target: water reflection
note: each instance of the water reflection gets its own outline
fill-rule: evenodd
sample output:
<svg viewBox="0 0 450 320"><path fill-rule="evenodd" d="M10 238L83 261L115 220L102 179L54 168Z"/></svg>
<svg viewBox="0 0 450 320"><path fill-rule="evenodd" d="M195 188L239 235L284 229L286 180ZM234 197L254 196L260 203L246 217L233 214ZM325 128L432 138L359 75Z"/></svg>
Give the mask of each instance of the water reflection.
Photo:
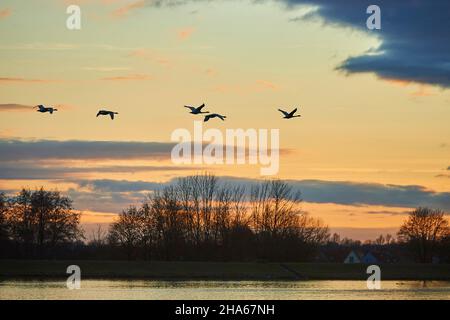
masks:
<svg viewBox="0 0 450 320"><path fill-rule="evenodd" d="M166 299L178 299L182 300L191 299L211 299L216 300L239 299L284 299L288 300L305 299L337 299L341 300L358 299L450 299L450 281L382 281L382 290L368 290L365 281L161 281L139 280L82 280L80 290L68 290L64 280L39 280L27 281L16 280L0 281L0 299L61 299L65 300L80 299L147 299L151 300Z"/></svg>

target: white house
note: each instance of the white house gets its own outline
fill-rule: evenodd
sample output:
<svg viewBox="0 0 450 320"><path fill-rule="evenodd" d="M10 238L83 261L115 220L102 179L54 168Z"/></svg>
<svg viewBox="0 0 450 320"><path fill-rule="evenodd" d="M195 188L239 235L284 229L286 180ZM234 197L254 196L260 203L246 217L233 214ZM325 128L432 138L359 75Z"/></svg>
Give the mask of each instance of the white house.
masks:
<svg viewBox="0 0 450 320"><path fill-rule="evenodd" d="M345 264L348 264L361 263L361 257L358 253L353 250L347 255L347 256L344 261Z"/></svg>
<svg viewBox="0 0 450 320"><path fill-rule="evenodd" d="M374 264L379 263L379 260L369 251L365 254L361 253L363 252L358 252L354 250L352 250L347 256L344 261L345 264L352 264L359 263L370 264Z"/></svg>

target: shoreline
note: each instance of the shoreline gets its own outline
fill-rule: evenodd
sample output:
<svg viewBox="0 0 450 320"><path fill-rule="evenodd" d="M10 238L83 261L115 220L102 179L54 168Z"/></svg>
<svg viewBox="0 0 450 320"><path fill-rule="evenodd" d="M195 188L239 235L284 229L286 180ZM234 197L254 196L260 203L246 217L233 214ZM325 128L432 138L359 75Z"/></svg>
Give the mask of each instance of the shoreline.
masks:
<svg viewBox="0 0 450 320"><path fill-rule="evenodd" d="M126 261L73 260L0 260L0 281L8 279L40 280L49 279L67 279L66 269L70 265L76 265L80 266L82 278L96 280L134 280L189 281L297 281L320 280L366 280L369 276L366 272L367 265L361 264L315 263L285 263L227 262L196 262ZM450 281L450 264L380 264L382 280L415 281Z"/></svg>

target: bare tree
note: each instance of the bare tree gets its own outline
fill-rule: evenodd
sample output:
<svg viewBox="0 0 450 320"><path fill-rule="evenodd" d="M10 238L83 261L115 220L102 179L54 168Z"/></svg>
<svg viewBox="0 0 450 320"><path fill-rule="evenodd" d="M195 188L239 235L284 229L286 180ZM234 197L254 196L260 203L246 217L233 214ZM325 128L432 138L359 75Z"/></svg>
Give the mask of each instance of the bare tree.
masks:
<svg viewBox="0 0 450 320"><path fill-rule="evenodd" d="M216 245L223 244L224 239L226 238L231 226L231 219L232 193L231 189L224 187L219 190L215 198L215 205L213 209L212 220L212 233L213 241Z"/></svg>
<svg viewBox="0 0 450 320"><path fill-rule="evenodd" d="M0 241L9 239L9 235L7 223L7 219L8 205L6 196L4 193L0 193Z"/></svg>
<svg viewBox="0 0 450 320"><path fill-rule="evenodd" d="M333 234L330 238L330 242L338 244L342 243L341 242L341 238L339 234L335 233L333 233Z"/></svg>
<svg viewBox="0 0 450 320"><path fill-rule="evenodd" d="M24 189L15 197L12 200L7 222L11 231L11 235L14 240L30 244L37 244L38 248L44 245L54 245L61 243L75 241L83 238L82 231L79 226L80 218L80 214L73 210L71 199L63 196L57 191L46 191L42 188L36 191L32 191Z"/></svg>
<svg viewBox="0 0 450 320"><path fill-rule="evenodd" d="M96 228L96 229L91 231L91 238L89 242L90 245L97 247L99 247L105 244L106 242L107 235L107 231L104 230L101 224L98 224Z"/></svg>
<svg viewBox="0 0 450 320"><path fill-rule="evenodd" d="M122 213L110 229L110 243L120 244L127 250L129 259L136 248L144 249L146 259L152 255L166 260L181 259L185 254L198 259L210 258L224 259L258 257L257 245L262 248L259 252L265 257L272 259L296 259L306 252L312 251L316 245L328 239L328 228L320 221L311 217L300 209L300 194L286 183L279 181L269 181L252 188L250 198L243 186L234 187L221 183L213 175L203 174L180 179L174 184L152 193L140 208L132 207Z"/></svg>
<svg viewBox="0 0 450 320"><path fill-rule="evenodd" d="M178 189L174 187L170 186L160 192L156 192L148 199L150 200L149 204L150 209L153 214L154 224L156 228L157 236L158 240L162 243L165 254L165 258L169 260L173 258L173 255L179 245L183 243L186 228L185 219L182 210L182 205L179 199Z"/></svg>
<svg viewBox="0 0 450 320"><path fill-rule="evenodd" d="M314 246L318 245L323 244L330 238L328 226L325 225L322 220L309 216L309 214L305 212L301 212L301 214L297 216L297 219L295 227L295 234L297 238L306 243Z"/></svg>
<svg viewBox="0 0 450 320"><path fill-rule="evenodd" d="M113 245L120 245L125 249L127 257L130 260L133 256L133 254L136 250L142 243L143 236L143 226L142 211L133 206L132 206L120 213L118 220L111 224L108 237L109 243Z"/></svg>
<svg viewBox="0 0 450 320"><path fill-rule="evenodd" d="M378 245L384 245L386 240L385 239L383 235L381 234L380 236L375 239L375 244Z"/></svg>
<svg viewBox="0 0 450 320"><path fill-rule="evenodd" d="M206 174L186 177L179 180L176 187L181 201L181 205L187 220L189 227L189 233L191 234L196 245L210 241L214 231L214 222L213 218L215 201L219 192L216 176L204 173Z"/></svg>
<svg viewBox="0 0 450 320"><path fill-rule="evenodd" d="M255 236L259 244L260 252L261 256L265 259L298 259L305 260L313 254L318 245L325 242L329 237L328 228L319 220L311 217L300 208L301 201L301 196L300 192L285 182L277 180L260 183L251 189L250 198L251 226L255 233Z"/></svg>
<svg viewBox="0 0 450 320"><path fill-rule="evenodd" d="M198 187L200 191L201 203L201 218L202 222L203 238L202 240L206 243L210 241L214 230L213 223L213 218L214 202L216 199L218 191L217 186L217 179L214 175L205 174L204 175L196 177L197 189Z"/></svg>
<svg viewBox="0 0 450 320"><path fill-rule="evenodd" d="M150 260L153 254L153 250L157 244L158 238L157 220L154 211L149 202L144 202L141 208L142 219L143 226L142 243L144 247L145 257L146 260Z"/></svg>
<svg viewBox="0 0 450 320"><path fill-rule="evenodd" d="M276 180L264 182L252 188L250 198L251 206L252 226L257 233L266 234L273 238L284 234L296 225L298 216L301 212L299 205L302 200L299 192L296 191L286 183L281 181Z"/></svg>
<svg viewBox="0 0 450 320"><path fill-rule="evenodd" d="M408 218L402 225L398 234L400 240L410 243L414 247L421 262L430 262L437 244L443 239L449 236L450 230L448 221L445 217L444 211L440 210L435 210L428 208L418 208L410 213Z"/></svg>
<svg viewBox="0 0 450 320"><path fill-rule="evenodd" d="M232 223L231 221L233 227L248 227L250 222L250 218L248 214L248 207L245 200L246 189L242 186L231 187L232 216Z"/></svg>
<svg viewBox="0 0 450 320"><path fill-rule="evenodd" d="M395 242L395 241L394 237L390 234L386 234L385 240L388 245Z"/></svg>

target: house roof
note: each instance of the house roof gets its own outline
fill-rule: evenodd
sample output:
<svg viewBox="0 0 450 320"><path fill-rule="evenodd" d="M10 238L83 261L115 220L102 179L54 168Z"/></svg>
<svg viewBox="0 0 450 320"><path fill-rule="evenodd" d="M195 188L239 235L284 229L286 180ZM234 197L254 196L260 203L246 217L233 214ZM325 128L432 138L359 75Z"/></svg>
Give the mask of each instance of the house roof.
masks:
<svg viewBox="0 0 450 320"><path fill-rule="evenodd" d="M353 253L354 254L361 260L364 256L364 253L362 251L358 250L350 250L348 254L347 253L346 258L351 254Z"/></svg>

